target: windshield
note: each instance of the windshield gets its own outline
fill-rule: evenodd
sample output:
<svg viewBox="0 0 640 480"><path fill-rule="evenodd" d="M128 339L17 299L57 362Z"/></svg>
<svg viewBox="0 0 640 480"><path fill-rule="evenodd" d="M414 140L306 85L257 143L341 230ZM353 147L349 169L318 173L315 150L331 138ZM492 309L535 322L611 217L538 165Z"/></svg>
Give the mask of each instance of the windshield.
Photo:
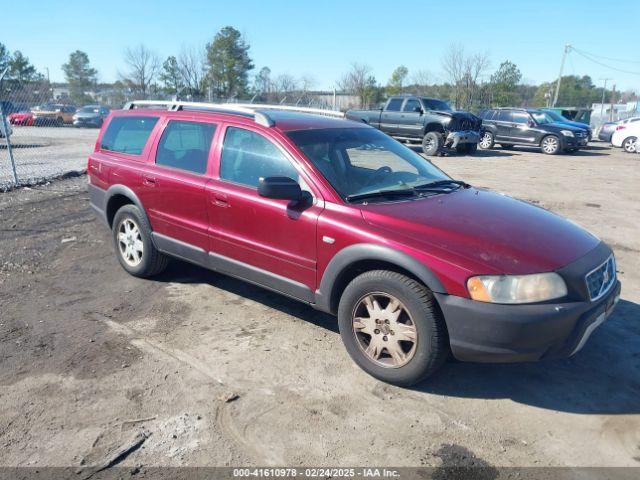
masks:
<svg viewBox="0 0 640 480"><path fill-rule="evenodd" d="M81 113L99 113L99 109L98 107L84 106L86 107L82 107L79 111Z"/></svg>
<svg viewBox="0 0 640 480"><path fill-rule="evenodd" d="M444 173L420 155L377 130L370 128L347 128L343 129L302 130L287 132L289 136L343 198L380 190L397 190L410 189L415 186L439 180L450 179Z"/></svg>
<svg viewBox="0 0 640 480"><path fill-rule="evenodd" d="M550 111L545 111L546 115L547 115L552 119L555 121L560 122L568 122L569 120L564 117L556 112Z"/></svg>
<svg viewBox="0 0 640 480"><path fill-rule="evenodd" d="M530 112L531 115L535 120L538 124L544 124L553 123L556 121L546 112Z"/></svg>
<svg viewBox="0 0 640 480"><path fill-rule="evenodd" d="M423 102L426 108L431 110L448 111L452 111L452 110L449 104L443 101L431 99L423 99Z"/></svg>

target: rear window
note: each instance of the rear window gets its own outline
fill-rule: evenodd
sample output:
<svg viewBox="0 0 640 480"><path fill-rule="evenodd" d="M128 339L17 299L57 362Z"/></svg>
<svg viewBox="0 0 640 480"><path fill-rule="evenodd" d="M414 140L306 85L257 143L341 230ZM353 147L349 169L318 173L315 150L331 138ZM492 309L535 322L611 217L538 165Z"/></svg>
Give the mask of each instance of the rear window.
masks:
<svg viewBox="0 0 640 480"><path fill-rule="evenodd" d="M216 128L215 124L181 121L170 121L165 130L159 143L156 158L156 164L167 166L199 174L205 174L211 142Z"/></svg>
<svg viewBox="0 0 640 480"><path fill-rule="evenodd" d="M158 121L158 117L136 116L124 116L112 118L103 136L100 147L102 149L117 152L137 155L141 154L153 128Z"/></svg>

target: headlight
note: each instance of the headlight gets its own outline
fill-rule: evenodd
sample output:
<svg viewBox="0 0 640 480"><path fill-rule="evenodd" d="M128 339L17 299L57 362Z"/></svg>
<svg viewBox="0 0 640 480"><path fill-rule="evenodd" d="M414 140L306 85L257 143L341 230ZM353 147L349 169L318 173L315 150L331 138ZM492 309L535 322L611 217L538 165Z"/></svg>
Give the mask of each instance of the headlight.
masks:
<svg viewBox="0 0 640 480"><path fill-rule="evenodd" d="M507 304L532 303L563 297L567 294L567 288L563 279L556 272L528 275L491 275L471 277L467 282L467 287L472 299L477 301Z"/></svg>
<svg viewBox="0 0 640 480"><path fill-rule="evenodd" d="M566 130L561 130L561 132L564 136L573 137L574 137L574 135L572 131Z"/></svg>

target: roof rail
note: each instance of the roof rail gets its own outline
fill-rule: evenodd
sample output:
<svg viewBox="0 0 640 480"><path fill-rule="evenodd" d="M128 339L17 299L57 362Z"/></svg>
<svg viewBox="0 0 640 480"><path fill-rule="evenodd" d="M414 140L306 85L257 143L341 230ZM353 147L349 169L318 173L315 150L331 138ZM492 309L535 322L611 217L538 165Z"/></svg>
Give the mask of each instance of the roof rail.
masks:
<svg viewBox="0 0 640 480"><path fill-rule="evenodd" d="M163 107L170 111L191 110L200 110L235 114L253 118L256 123L266 127L272 127L276 123L265 110L272 110L291 111L344 118L344 113L337 111L303 107L261 104L228 103L222 104L199 102L168 101L160 100L137 100L126 103L123 109L128 110L139 108Z"/></svg>
<svg viewBox="0 0 640 480"><path fill-rule="evenodd" d="M226 103L221 105L232 107L236 106L254 110L273 110L288 111L321 115L343 118L346 117L344 113L339 111L316 108L283 105L265 104L243 103Z"/></svg>
<svg viewBox="0 0 640 480"><path fill-rule="evenodd" d="M167 101L153 100L137 100L126 103L123 110L130 110L143 107L151 108L152 107L166 107L166 109L171 111L190 110L198 110L214 112L231 113L253 118L256 123L266 127L271 127L276 124L269 116L261 112L255 110L242 107L232 106L228 104L219 104L199 102Z"/></svg>

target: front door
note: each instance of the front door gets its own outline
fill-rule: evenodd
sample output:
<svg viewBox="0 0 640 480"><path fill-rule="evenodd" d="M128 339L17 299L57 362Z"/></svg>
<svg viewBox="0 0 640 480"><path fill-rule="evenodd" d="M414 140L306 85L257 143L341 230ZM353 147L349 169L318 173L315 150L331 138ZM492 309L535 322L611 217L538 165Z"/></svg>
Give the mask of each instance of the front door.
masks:
<svg viewBox="0 0 640 480"><path fill-rule="evenodd" d="M420 137L422 130L422 107L420 101L416 98L407 98L403 106L398 125L399 135L407 137Z"/></svg>
<svg viewBox="0 0 640 480"><path fill-rule="evenodd" d="M512 120L512 112L508 110L498 110L493 120L496 126L496 132L495 139L496 141L505 140L512 141L510 132Z"/></svg>
<svg viewBox="0 0 640 480"><path fill-rule="evenodd" d="M303 300L312 301L316 285L316 224L324 202L312 191L300 168L277 142L248 127L228 126L225 131L217 174L206 186L210 221L211 249L211 258L214 268L268 287ZM297 206L286 200L267 199L258 195L257 188L260 177L285 176L298 181L304 191L311 192L313 199L303 206Z"/></svg>
<svg viewBox="0 0 640 480"><path fill-rule="evenodd" d="M536 139L536 134L530 125L532 121L530 115L526 112L514 111L512 114L512 124L510 130L510 135L517 143L528 144L533 144Z"/></svg>

